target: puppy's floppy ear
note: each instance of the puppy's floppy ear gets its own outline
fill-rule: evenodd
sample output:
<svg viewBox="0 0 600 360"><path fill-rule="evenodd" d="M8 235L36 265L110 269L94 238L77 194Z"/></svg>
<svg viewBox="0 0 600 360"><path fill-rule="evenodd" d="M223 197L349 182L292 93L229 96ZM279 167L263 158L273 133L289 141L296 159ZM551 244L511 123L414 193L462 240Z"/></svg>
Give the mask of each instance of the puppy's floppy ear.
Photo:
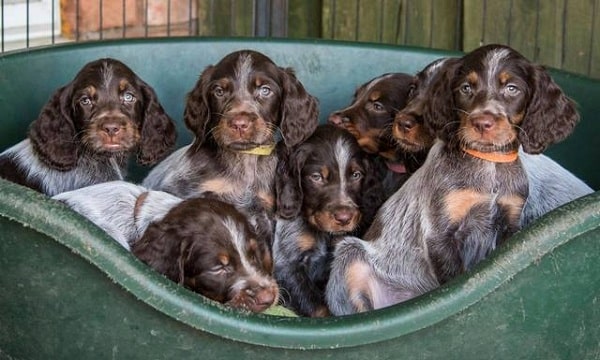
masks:
<svg viewBox="0 0 600 360"><path fill-rule="evenodd" d="M277 169L275 187L276 185L276 212L278 216L284 219L291 219L297 217L300 213L303 200L303 193L301 184L302 180L301 175L301 171L307 156L305 152L301 148L291 149L278 143L278 157L279 157Z"/></svg>
<svg viewBox="0 0 600 360"><path fill-rule="evenodd" d="M186 126L195 134L194 146L196 147L200 146L204 142L207 131L207 126L210 121L211 112L209 100L210 84L210 79L214 70L214 66L209 65L202 73L199 79L192 90L187 97L184 113L184 119Z"/></svg>
<svg viewBox="0 0 600 360"><path fill-rule="evenodd" d="M531 100L527 108L524 120L520 126L519 139L525 152L536 154L543 152L550 145L560 141L570 135L578 121L579 117L575 103L567 97L542 66L535 64L533 78L535 83Z"/></svg>
<svg viewBox="0 0 600 360"><path fill-rule="evenodd" d="M460 61L453 61L439 70L440 73L435 75L435 77L430 84L429 99L423 109L423 115L424 123L428 131L443 139L447 139L447 134L453 133L452 129L456 128L459 124L453 125L455 117L455 110L453 88L453 80L459 69Z"/></svg>
<svg viewBox="0 0 600 360"><path fill-rule="evenodd" d="M157 223L152 223L147 229L139 240L134 243L131 247L131 252L139 259L155 270L164 275L171 280L177 282L180 276L179 265L170 260L174 259L178 259L180 248L177 235L177 229L169 224Z"/></svg>
<svg viewBox="0 0 600 360"><path fill-rule="evenodd" d="M286 68L280 68L283 73L284 82L283 87L284 94L281 111L282 117L281 122L279 125L285 144L290 147L301 143L309 137L314 131L318 124L319 118L318 100L306 91L300 81L298 81L292 69Z"/></svg>
<svg viewBox="0 0 600 360"><path fill-rule="evenodd" d="M79 150L77 145L76 134L72 105L72 84L57 89L42 109L39 116L30 126L28 131L28 135L34 150L41 161L50 167L62 171L66 171L70 170L76 166Z"/></svg>
<svg viewBox="0 0 600 360"><path fill-rule="evenodd" d="M139 163L143 165L151 165L155 163L167 154L175 144L176 138L176 130L174 122L163 109L153 88L140 79L140 84L143 96L144 116L141 131L141 140L137 158Z"/></svg>

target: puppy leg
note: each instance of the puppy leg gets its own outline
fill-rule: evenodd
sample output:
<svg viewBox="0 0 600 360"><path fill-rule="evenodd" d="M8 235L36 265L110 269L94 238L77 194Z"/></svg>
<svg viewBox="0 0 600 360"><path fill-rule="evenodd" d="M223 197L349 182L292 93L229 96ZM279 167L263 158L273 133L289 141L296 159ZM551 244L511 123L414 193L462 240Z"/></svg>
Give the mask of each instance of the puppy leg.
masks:
<svg viewBox="0 0 600 360"><path fill-rule="evenodd" d="M374 274L369 264L368 257L361 240L357 238L347 237L337 245L331 267L330 277L326 289L326 300L332 314L337 315L344 315L371 310L374 308L373 294L370 284L375 281Z"/></svg>

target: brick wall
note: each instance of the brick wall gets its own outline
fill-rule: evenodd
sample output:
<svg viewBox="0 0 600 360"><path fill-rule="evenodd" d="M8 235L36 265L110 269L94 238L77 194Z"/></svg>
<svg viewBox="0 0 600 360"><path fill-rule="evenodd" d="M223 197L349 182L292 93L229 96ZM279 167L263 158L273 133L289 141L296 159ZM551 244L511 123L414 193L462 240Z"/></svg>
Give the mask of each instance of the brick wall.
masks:
<svg viewBox="0 0 600 360"><path fill-rule="evenodd" d="M62 36L71 39L90 39L118 37L136 37L148 34L152 36L171 35L190 35L190 29L195 29L197 16L196 1L192 0L102 0L61 0L61 26Z"/></svg>

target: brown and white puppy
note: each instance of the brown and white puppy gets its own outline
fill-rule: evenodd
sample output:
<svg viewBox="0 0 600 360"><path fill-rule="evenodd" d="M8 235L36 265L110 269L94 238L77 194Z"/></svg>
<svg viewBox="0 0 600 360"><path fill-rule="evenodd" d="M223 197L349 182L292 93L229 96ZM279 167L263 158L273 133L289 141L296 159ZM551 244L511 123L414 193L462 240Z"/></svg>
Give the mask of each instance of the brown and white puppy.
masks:
<svg viewBox="0 0 600 360"><path fill-rule="evenodd" d="M327 288L327 303L334 314L348 314L388 306L411 298L433 289L452 278L471 269L501 243L520 228L521 212L528 194L528 180L518 157L518 147L522 145L524 152L537 153L570 134L578 120L575 104L563 93L542 67L531 63L513 49L498 45L489 45L477 49L461 58L435 85L432 100L424 112L425 120L435 132L437 138L424 163L409 179L381 208L363 240L347 237L337 245Z"/></svg>
<svg viewBox="0 0 600 360"><path fill-rule="evenodd" d="M144 186L157 190L162 190L184 198L210 194L232 204L248 216L257 228L258 236L271 238L273 230L274 182L277 163L277 152L273 151L279 131L285 147L295 146L311 135L318 123L318 101L306 91L291 69L279 67L268 57L256 51L242 50L227 55L219 63L207 67L188 96L184 116L186 125L196 135L193 143L178 150L153 169L143 182Z"/></svg>
<svg viewBox="0 0 600 360"><path fill-rule="evenodd" d="M161 221L150 224L141 239L133 244L132 253L150 266L170 279L213 300L223 303L237 309L243 309L259 313L277 303L279 290L275 281L272 277L272 260L268 244L256 236L253 229L244 216L231 205L216 199L193 198L185 200L169 211Z"/></svg>
<svg viewBox="0 0 600 360"><path fill-rule="evenodd" d="M373 155L376 171L382 179L386 196L391 195L423 161L416 163L413 156L406 156L402 151L398 151L390 134L391 125L397 112L405 106L411 87L413 76L402 73L387 73L372 79L358 87L349 106L331 113L328 119L329 123L348 130L356 139L365 152Z"/></svg>
<svg viewBox="0 0 600 360"><path fill-rule="evenodd" d="M163 109L153 89L123 63L114 59L107 58L90 62L83 67L71 82L57 90L43 108L39 116L30 126L27 139L0 153L0 177L26 186L51 196L59 193L102 182L123 179L128 155L137 151L137 161L143 165L152 165L166 155L175 143L176 135L174 123Z"/></svg>
<svg viewBox="0 0 600 360"><path fill-rule="evenodd" d="M321 125L305 142L295 147L287 160L281 160L277 180L277 190L278 216L273 247L274 273L281 290L283 304L301 315L315 317L325 316L329 314L324 297L324 292L328 277L333 248L339 236L349 234L360 234L370 222L376 210L383 200L373 204L371 194L379 194L381 190L372 173L372 166L366 153L362 151L354 137L346 131L331 125Z"/></svg>
<svg viewBox="0 0 600 360"><path fill-rule="evenodd" d="M585 195L592 193L594 190L573 174L550 158L542 154L535 155L526 153L520 148L519 156L528 178L529 194L521 216L521 226L527 226L546 213L558 207ZM436 83L447 76L447 71L451 71L459 58L441 58L429 64L415 76L406 106L396 114L392 129L393 136L401 150L407 154L414 153L416 158L424 158L433 144L435 137L435 131L424 120L423 114L426 108L431 108L430 102L435 98L433 92L436 87Z"/></svg>
<svg viewBox="0 0 600 360"><path fill-rule="evenodd" d="M230 205L215 199L198 198L182 199L161 191L152 191L140 186L121 181L113 181L59 194L53 198L63 202L103 229L123 246L147 264L170 279L209 298L236 308L259 312L278 302L278 287L272 276L272 260L267 243L258 238L244 216Z"/></svg>

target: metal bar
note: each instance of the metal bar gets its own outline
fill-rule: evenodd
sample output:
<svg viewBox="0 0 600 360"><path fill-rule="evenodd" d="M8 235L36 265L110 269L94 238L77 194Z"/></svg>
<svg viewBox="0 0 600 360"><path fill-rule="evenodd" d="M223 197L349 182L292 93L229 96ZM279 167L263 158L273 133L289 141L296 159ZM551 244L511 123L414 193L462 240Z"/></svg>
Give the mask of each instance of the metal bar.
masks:
<svg viewBox="0 0 600 360"><path fill-rule="evenodd" d="M384 21L384 14L385 0L380 0L379 3L380 8L379 9L379 29L378 40L381 44L383 41Z"/></svg>
<svg viewBox="0 0 600 360"><path fill-rule="evenodd" d="M76 0L75 19L75 32L76 32L75 36L75 40L78 41L79 41L79 35L80 37L79 30L79 17L80 19L79 7L80 3L79 0Z"/></svg>
<svg viewBox="0 0 600 360"><path fill-rule="evenodd" d="M147 0L143 3L145 3L144 16L144 35L147 39L149 32L149 0Z"/></svg>
<svg viewBox="0 0 600 360"><path fill-rule="evenodd" d="M4 32L5 26L4 27L5 22L4 9L4 0L0 0L1 7L0 10L0 15L2 20L2 24L3 24L0 30L1 34L0 35L1 45L0 43L1 51L2 52L4 52L5 48L5 36Z"/></svg>
<svg viewBox="0 0 600 360"><path fill-rule="evenodd" d="M485 43L486 25L487 5L487 0L484 0L483 4L482 21L482 32L481 36L480 45L486 44Z"/></svg>
<svg viewBox="0 0 600 360"><path fill-rule="evenodd" d="M171 19L172 5L172 1L170 0L168 0L167 9L167 36L170 36L171 34Z"/></svg>
<svg viewBox="0 0 600 360"><path fill-rule="evenodd" d="M337 0L332 0L331 11L331 25L330 30L331 28L330 34L330 38L333 39L334 39L335 34L336 16Z"/></svg>
<svg viewBox="0 0 600 360"><path fill-rule="evenodd" d="M123 9L122 12L123 13L122 20L123 25L122 28L122 38L126 38L126 30L127 26L126 15L126 1L128 0L122 0Z"/></svg>
<svg viewBox="0 0 600 360"><path fill-rule="evenodd" d="M287 37L287 24L288 4L288 0L271 0L271 18L270 35L278 37Z"/></svg>
<svg viewBox="0 0 600 360"><path fill-rule="evenodd" d="M537 62L539 58L540 49L539 46L539 39L540 13L540 0L536 0L536 14L535 35L535 49L533 62Z"/></svg>
<svg viewBox="0 0 600 360"><path fill-rule="evenodd" d="M52 0L51 5L51 44L55 44L55 0Z"/></svg>
<svg viewBox="0 0 600 360"><path fill-rule="evenodd" d="M433 2L433 0L430 0L430 6L431 10L430 15L430 23L432 27L434 23L435 17L434 18L435 8ZM429 47L432 48L433 46L433 36L434 32L433 29L431 29L429 37Z"/></svg>
<svg viewBox="0 0 600 360"><path fill-rule="evenodd" d="M26 2L26 48L29 48L30 44L30 1L28 0Z"/></svg>
<svg viewBox="0 0 600 360"><path fill-rule="evenodd" d="M567 0L565 0L564 4L563 5L563 10L561 36L562 36L561 43L561 57L559 66L562 70L565 61L566 53L565 45L566 35L566 30L567 8Z"/></svg>
<svg viewBox="0 0 600 360"><path fill-rule="evenodd" d="M360 22L360 0L356 0L356 4L355 9L356 14L355 33L354 37L355 41L358 41L359 40Z"/></svg>
<svg viewBox="0 0 600 360"><path fill-rule="evenodd" d="M456 9L457 9L455 28L455 50L462 51L464 47L462 42L463 36L463 20L462 22L463 16L463 0L457 0L457 5Z"/></svg>
<svg viewBox="0 0 600 360"><path fill-rule="evenodd" d="M271 16L270 11L270 0L256 0L254 4L254 26L253 35L259 37L266 37L270 35L270 20Z"/></svg>
<svg viewBox="0 0 600 360"><path fill-rule="evenodd" d="M596 18L597 0L593 1L592 10L592 21L590 42L589 49L588 67L587 71L587 75L591 77L592 69L593 59L594 51L593 53L594 47L595 43L596 44L594 35L595 33L594 28L595 30Z"/></svg>
<svg viewBox="0 0 600 360"><path fill-rule="evenodd" d="M507 45L511 46L512 27L513 4L513 0L510 0L509 3L509 17L508 21L507 40L508 44Z"/></svg>
<svg viewBox="0 0 600 360"><path fill-rule="evenodd" d="M103 38L103 0L99 0L99 40L102 40Z"/></svg>
<svg viewBox="0 0 600 360"><path fill-rule="evenodd" d="M192 0L189 0L188 3L188 14L189 12L188 21L188 35L193 35L193 4Z"/></svg>
<svg viewBox="0 0 600 360"><path fill-rule="evenodd" d="M407 45L408 41L408 37L409 25L410 15L409 13L410 9L409 2L408 0L403 3L405 3L404 22L404 35L403 44Z"/></svg>

